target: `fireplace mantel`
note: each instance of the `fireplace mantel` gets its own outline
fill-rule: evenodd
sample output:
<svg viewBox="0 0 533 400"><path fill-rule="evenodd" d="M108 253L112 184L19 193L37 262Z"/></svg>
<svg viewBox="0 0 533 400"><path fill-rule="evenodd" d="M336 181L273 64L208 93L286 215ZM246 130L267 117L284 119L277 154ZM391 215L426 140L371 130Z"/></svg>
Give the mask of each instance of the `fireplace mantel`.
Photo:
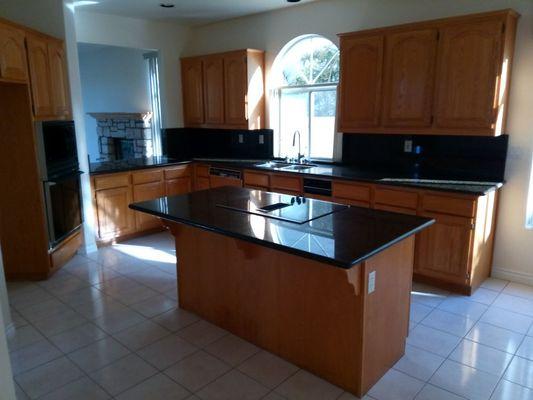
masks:
<svg viewBox="0 0 533 400"><path fill-rule="evenodd" d="M148 111L146 112L137 112L133 113L119 112L92 112L87 114L98 120L105 120L109 119L120 120L132 120L139 121L141 120L146 122L152 119L152 112Z"/></svg>

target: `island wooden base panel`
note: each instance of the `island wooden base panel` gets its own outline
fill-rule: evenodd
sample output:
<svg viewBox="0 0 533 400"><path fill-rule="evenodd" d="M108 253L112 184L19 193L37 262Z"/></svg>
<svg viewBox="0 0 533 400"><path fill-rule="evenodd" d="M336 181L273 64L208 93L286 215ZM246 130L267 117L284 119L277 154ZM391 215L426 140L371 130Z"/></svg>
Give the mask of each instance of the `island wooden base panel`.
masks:
<svg viewBox="0 0 533 400"><path fill-rule="evenodd" d="M408 331L410 296L415 238L408 238L366 261L347 270L255 244L184 225L167 222L176 239L176 250L178 262L179 307L193 312L213 323L327 380L360 397L403 355ZM375 290L368 295L368 274L376 271Z"/></svg>

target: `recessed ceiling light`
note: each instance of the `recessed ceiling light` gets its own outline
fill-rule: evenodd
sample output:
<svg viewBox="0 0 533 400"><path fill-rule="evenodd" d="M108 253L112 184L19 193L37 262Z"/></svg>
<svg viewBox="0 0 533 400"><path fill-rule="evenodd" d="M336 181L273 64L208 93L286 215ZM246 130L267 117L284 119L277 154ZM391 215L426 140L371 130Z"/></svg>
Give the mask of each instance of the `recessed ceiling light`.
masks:
<svg viewBox="0 0 533 400"><path fill-rule="evenodd" d="M168 3L160 3L160 7L165 8L174 8L175 6L174 4Z"/></svg>

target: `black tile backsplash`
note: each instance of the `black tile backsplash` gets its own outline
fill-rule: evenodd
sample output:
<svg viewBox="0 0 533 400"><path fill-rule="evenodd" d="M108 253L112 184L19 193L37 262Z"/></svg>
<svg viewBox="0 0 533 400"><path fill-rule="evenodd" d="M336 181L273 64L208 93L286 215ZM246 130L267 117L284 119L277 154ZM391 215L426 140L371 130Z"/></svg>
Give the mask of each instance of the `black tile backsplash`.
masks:
<svg viewBox="0 0 533 400"><path fill-rule="evenodd" d="M200 128L175 128L171 129L163 129L162 134L163 154L169 157L179 159L202 158L222 158L245 159L269 159L273 157L273 131L269 129L255 130L206 129ZM243 143L239 143L239 135L242 135ZM260 143L261 134L263 139L264 143Z"/></svg>
<svg viewBox="0 0 533 400"><path fill-rule="evenodd" d="M504 182L504 177L508 143L508 134L496 137L413 135L345 134L343 134L343 163L362 168L369 168L376 171L387 170L404 173L417 178L478 180L494 182ZM405 140L412 140L412 152L404 151Z"/></svg>

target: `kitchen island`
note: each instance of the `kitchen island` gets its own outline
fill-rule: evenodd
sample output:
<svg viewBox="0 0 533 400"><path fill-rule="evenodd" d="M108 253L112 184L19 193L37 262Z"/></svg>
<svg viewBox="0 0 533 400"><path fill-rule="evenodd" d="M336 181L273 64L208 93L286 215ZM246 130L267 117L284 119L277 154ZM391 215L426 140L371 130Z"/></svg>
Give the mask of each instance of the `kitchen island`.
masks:
<svg viewBox="0 0 533 400"><path fill-rule="evenodd" d="M348 206L287 195L232 187L223 187L178 196L166 197L130 205L132 209L162 218L175 236L178 262L178 290L180 307L193 312L213 323L326 379L358 396L362 396L403 354L408 333L410 297L414 252L414 235L433 223L432 219Z"/></svg>

